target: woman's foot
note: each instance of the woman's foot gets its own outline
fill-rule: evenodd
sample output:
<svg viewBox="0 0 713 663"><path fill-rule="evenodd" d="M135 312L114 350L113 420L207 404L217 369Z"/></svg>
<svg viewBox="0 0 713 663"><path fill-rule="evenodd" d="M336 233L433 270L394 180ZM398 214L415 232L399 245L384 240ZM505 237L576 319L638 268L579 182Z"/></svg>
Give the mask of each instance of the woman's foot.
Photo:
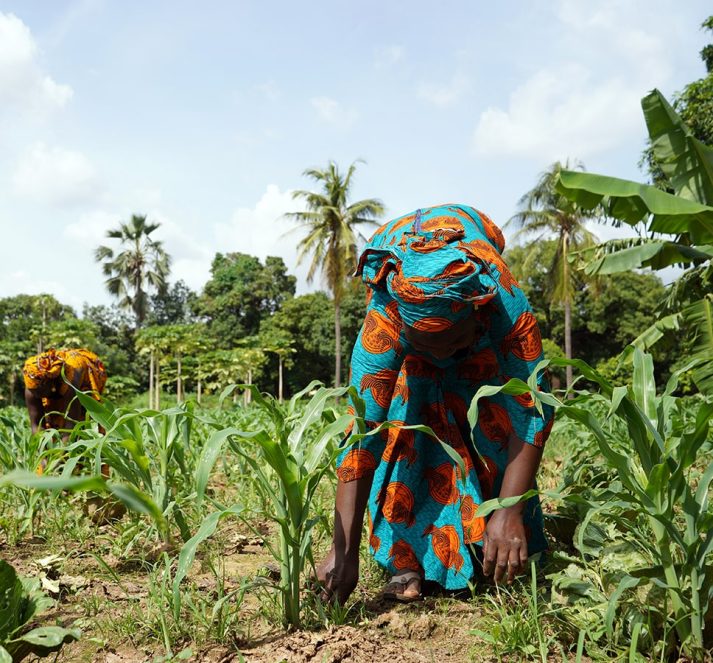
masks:
<svg viewBox="0 0 713 663"><path fill-rule="evenodd" d="M382 598L389 600L393 600L403 602L410 602L417 601L422 599L422 579L419 573L412 571L409 571L393 576L382 592Z"/></svg>

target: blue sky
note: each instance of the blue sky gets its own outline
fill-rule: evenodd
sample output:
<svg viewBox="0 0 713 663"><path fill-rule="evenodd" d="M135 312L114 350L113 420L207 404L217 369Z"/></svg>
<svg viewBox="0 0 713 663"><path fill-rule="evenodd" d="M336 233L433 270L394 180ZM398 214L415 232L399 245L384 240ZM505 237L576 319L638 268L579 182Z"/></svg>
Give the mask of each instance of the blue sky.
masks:
<svg viewBox="0 0 713 663"><path fill-rule="evenodd" d="M217 251L281 256L299 279L299 292L308 291L303 268L296 268L296 236L283 237L291 225L278 217L298 208L289 192L310 186L301 171L335 160L344 167L360 157L353 196L382 198L391 217L443 201L473 204L502 225L515 211L518 199L554 159L581 159L589 171L642 180L637 164L646 135L638 100L654 86L669 96L706 72L697 52L708 40L699 27L711 10L702 0L576 0L486 3L465 0L440 3L414 1L310 2L157 2L0 0L0 229L0 296L48 291L80 311L83 302L110 303L93 251L109 228L139 212L162 224L160 234L174 260L173 280L181 278L198 291L209 276L210 261ZM597 226L594 231L607 238L613 231Z"/></svg>

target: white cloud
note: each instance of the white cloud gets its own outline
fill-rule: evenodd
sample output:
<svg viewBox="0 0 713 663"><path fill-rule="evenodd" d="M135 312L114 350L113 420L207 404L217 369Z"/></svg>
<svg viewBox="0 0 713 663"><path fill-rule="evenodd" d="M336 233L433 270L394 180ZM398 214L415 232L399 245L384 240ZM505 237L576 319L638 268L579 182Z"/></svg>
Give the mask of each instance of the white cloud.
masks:
<svg viewBox="0 0 713 663"><path fill-rule="evenodd" d="M78 220L64 227L63 235L74 242L91 249L93 249L108 242L106 235L108 230L117 226L122 217L118 214L102 210L95 210L81 214Z"/></svg>
<svg viewBox="0 0 713 663"><path fill-rule="evenodd" d="M306 281L307 265L297 266L297 245L303 236L299 230L290 232L297 225L284 217L285 213L303 210L303 206L300 202L293 199L290 191L281 192L278 186L270 184L254 208L239 208L235 210L229 223L217 224L215 229L218 251L225 253L230 252L240 252L256 256L262 260L269 256L278 256L284 259L288 273L298 277L297 292L302 294L308 290Z"/></svg>
<svg viewBox="0 0 713 663"><path fill-rule="evenodd" d="M352 126L358 118L358 112L353 109L349 109L345 108L337 101L328 97L315 97L310 100L311 105L316 111L320 119L329 124L338 128L346 129Z"/></svg>
<svg viewBox="0 0 713 663"><path fill-rule="evenodd" d="M63 106L71 99L73 92L70 86L58 83L42 71L38 59L39 53L38 48L29 28L14 14L0 12L0 105L18 107L31 110L42 110Z"/></svg>
<svg viewBox="0 0 713 663"><path fill-rule="evenodd" d="M510 93L507 106L490 106L481 113L474 132L473 143L477 155L525 156L551 160L568 156L582 158L611 149L634 136L640 140L644 131L639 99L652 88L665 86L673 70L668 40L677 40L679 26L672 6L663 7L655 0L604 0L594 3L583 0L560 0L555 10L555 20L560 22L552 28L557 37L543 46L543 61L547 63L524 80Z"/></svg>
<svg viewBox="0 0 713 663"><path fill-rule="evenodd" d="M405 47L398 45L389 45L375 48L374 53L374 63L377 68L383 68L391 66L402 60L405 55Z"/></svg>
<svg viewBox="0 0 713 663"><path fill-rule="evenodd" d="M613 78L599 84L593 84L587 71L575 65L540 71L511 93L508 110L490 106L481 115L473 137L476 153L483 155L519 155L551 160L569 157L581 158L614 147L640 125L639 92L620 78Z"/></svg>
<svg viewBox="0 0 713 663"><path fill-rule="evenodd" d="M427 83L421 83L418 88L418 95L425 100L434 105L441 108L446 108L455 105L470 89L470 80L465 76L457 72L448 83L444 85L440 85Z"/></svg>
<svg viewBox="0 0 713 663"><path fill-rule="evenodd" d="M12 178L12 182L15 193L22 195L35 197L51 205L74 205L95 201L101 193L101 188L92 163L83 153L56 146L50 147L42 142L37 142L21 155Z"/></svg>

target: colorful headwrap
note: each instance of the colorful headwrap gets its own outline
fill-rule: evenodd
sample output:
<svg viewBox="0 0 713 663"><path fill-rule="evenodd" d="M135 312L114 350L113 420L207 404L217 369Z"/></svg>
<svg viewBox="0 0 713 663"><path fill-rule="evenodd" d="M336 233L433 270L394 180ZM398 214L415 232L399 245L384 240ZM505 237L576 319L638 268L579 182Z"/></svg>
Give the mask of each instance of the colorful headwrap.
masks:
<svg viewBox="0 0 713 663"><path fill-rule="evenodd" d="M28 358L25 362L23 368L23 373L25 385L28 389L37 389L44 383L54 380L60 377L62 367L64 362L54 349L50 350Z"/></svg>
<svg viewBox="0 0 713 663"><path fill-rule="evenodd" d="M102 393L107 378L105 369L103 364L93 352L83 349L61 350L52 349L27 359L23 367L23 374L25 385L28 389L37 389L42 385L61 377L63 366L66 380L74 384L76 372L80 370L83 371L81 384L75 385L82 391L90 390L95 393L96 398ZM63 383L60 387L59 392L64 393L68 387Z"/></svg>
<svg viewBox="0 0 713 663"><path fill-rule="evenodd" d="M497 282L487 262L474 252L471 244L463 241L466 235L463 223L466 218L476 225L475 210L458 206L442 206L421 210L398 219L384 227L386 231L375 235L362 253L357 272L370 287L385 287L397 304L403 323L420 331L443 331L472 314L474 305L481 305L493 298L497 289Z"/></svg>

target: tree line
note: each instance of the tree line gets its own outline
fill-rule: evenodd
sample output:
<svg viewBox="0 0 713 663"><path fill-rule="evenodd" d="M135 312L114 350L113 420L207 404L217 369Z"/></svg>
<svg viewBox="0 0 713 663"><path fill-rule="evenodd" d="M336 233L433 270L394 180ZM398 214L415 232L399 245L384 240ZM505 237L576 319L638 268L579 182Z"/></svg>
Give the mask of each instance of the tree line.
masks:
<svg viewBox="0 0 713 663"><path fill-rule="evenodd" d="M25 357L50 347L88 347L100 354L109 372L107 394L117 399L148 391L151 406L159 407L162 392L171 391L180 401L189 390L198 398L234 382L254 383L280 395L293 393L313 379L340 385L363 315L365 292L362 283L350 278L361 243L382 218L385 205L377 198L350 201L357 161L343 171L332 161L325 168L305 170L317 189L293 192L304 208L288 215L305 233L297 248L299 261L309 260L308 281L320 277L327 291L295 297L296 280L279 257L259 258L238 252L217 253L212 262L210 278L198 293L180 281L170 284L171 257L153 236L159 225L138 214L106 234L114 244L97 247L94 258L101 264L107 290L116 300L112 306L84 306L81 316L51 295L19 295L0 299L0 405L18 402L22 391L20 370ZM504 256L536 312L543 334L546 354L580 357L613 379L624 379L626 370L616 359L623 348L654 323L652 351L661 377L693 355L713 355L713 340L704 323L712 317L710 252L707 246L707 210L687 213L691 199L707 205L712 192L704 187L713 159L708 146L713 145L713 44L700 51L707 75L687 85L671 106L654 94L646 98L645 114L663 133L653 136L640 161L651 182L681 207L675 241L656 239L657 217L645 198L632 212L637 236L600 245L588 221L621 223L624 185L583 173L584 165L555 162L541 174L533 189L523 195L509 224L517 230L515 243ZM689 268L672 287L665 288L656 274L635 268L656 268L674 263ZM591 192L562 185L565 179L616 188L593 205ZM689 152L672 150L669 135L680 135L676 145L691 145ZM691 159L700 161L700 176L690 170ZM554 377L571 385L571 374ZM713 16L702 27L713 31ZM594 268L590 256L601 256Z"/></svg>

